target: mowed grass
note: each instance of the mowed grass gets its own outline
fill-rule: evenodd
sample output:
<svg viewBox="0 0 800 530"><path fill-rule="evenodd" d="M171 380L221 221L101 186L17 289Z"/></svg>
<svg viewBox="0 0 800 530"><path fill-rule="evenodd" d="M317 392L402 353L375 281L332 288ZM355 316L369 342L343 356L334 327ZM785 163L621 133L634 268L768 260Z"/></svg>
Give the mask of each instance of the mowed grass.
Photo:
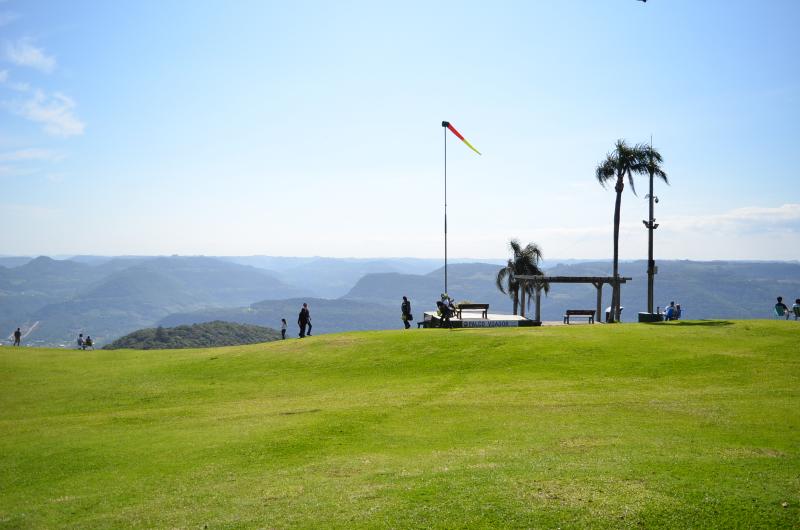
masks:
<svg viewBox="0 0 800 530"><path fill-rule="evenodd" d="M482 330L418 330L337 334L261 345L195 350L86 352L2 347L0 353L0 528L70 527L77 528L152 527L158 528L415 527L584 527L763 528L800 527L800 322L741 321L606 325Z"/></svg>

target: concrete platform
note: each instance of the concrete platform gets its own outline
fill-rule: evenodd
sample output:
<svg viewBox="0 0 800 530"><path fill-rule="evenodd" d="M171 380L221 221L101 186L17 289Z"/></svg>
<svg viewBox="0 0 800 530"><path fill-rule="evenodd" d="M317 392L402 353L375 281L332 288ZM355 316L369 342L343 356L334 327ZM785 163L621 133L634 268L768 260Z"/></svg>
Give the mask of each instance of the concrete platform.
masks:
<svg viewBox="0 0 800 530"><path fill-rule="evenodd" d="M496 314L488 313L487 318L483 318L480 312L476 312L472 313L464 311L461 318L454 317L450 319L453 328L480 328L503 327L524 327L541 325L541 323L516 315ZM424 322L431 327L438 327L442 319L434 312L424 312Z"/></svg>

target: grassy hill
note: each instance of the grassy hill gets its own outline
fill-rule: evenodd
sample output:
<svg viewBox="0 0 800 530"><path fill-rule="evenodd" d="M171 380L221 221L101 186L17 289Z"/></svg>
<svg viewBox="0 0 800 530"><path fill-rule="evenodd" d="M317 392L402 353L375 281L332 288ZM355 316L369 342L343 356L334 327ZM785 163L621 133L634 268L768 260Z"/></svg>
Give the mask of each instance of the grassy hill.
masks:
<svg viewBox="0 0 800 530"><path fill-rule="evenodd" d="M258 326L219 321L215 321L206 323L180 326L169 328L158 327L139 330L118 339L103 348L108 350L123 349L141 349L145 350L213 347L263 343L281 339L280 333L274 329Z"/></svg>
<svg viewBox="0 0 800 530"><path fill-rule="evenodd" d="M800 322L685 322L653 325L584 326L455 331L425 330L348 333L240 347L190 350L89 352L0 347L0 493L0 528L229 527L590 527L755 528L796 527L800 518L800 362L797 349Z"/></svg>

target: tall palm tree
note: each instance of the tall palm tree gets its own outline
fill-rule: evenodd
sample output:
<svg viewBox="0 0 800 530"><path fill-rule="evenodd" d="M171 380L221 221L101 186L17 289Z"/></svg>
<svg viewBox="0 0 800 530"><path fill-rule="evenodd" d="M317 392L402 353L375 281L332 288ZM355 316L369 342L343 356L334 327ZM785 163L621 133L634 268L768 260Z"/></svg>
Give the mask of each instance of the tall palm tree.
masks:
<svg viewBox="0 0 800 530"><path fill-rule="evenodd" d="M644 162L646 171L649 176L649 217L645 225L648 229L648 265L647 269L648 277L648 294L647 309L648 313L653 313L654 294L654 285L655 265L653 243L653 231L656 227L654 216L654 176L669 184L667 176L661 167L663 159L660 153L650 143L640 146L644 156Z"/></svg>
<svg viewBox="0 0 800 530"><path fill-rule="evenodd" d="M542 275L543 273L539 267L542 257L541 249L536 243L530 243L523 248L517 239L511 239L509 245L512 255L505 266L497 273L496 284L499 290L510 297L513 303L513 311L515 315L519 314L524 316L525 310L525 295L529 295L528 304L530 303L530 296L535 290L536 286L527 283L523 285L516 279L516 275ZM549 287L546 283L543 287L545 292L549 292Z"/></svg>
<svg viewBox="0 0 800 530"><path fill-rule="evenodd" d="M635 189L633 178L633 174L641 174L646 172L645 156L641 146L629 146L624 140L618 139L613 151L607 154L606 159L596 167L596 177L604 188L609 180L616 180L615 187L616 197L614 215L613 253L613 276L615 280L612 290L612 297L610 321L614 322L618 320L619 316L620 297L618 280L619 276L619 235L621 200L626 175L634 193Z"/></svg>

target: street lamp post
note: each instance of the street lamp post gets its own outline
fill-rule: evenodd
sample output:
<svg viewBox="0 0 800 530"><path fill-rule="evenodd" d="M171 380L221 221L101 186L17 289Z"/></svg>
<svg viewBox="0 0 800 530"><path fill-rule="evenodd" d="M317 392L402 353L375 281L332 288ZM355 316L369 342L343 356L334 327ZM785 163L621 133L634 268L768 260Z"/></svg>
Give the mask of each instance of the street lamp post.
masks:
<svg viewBox="0 0 800 530"><path fill-rule="evenodd" d="M653 245L653 232L659 225L655 223L654 212L654 204L659 201L658 197L654 196L653 191L653 172L651 168L650 172L649 189L650 193L645 197L649 199L649 221L642 221L648 230L648 265L647 269L648 279L648 296L647 309L648 313L653 313L654 295L654 275L658 272L655 265Z"/></svg>

